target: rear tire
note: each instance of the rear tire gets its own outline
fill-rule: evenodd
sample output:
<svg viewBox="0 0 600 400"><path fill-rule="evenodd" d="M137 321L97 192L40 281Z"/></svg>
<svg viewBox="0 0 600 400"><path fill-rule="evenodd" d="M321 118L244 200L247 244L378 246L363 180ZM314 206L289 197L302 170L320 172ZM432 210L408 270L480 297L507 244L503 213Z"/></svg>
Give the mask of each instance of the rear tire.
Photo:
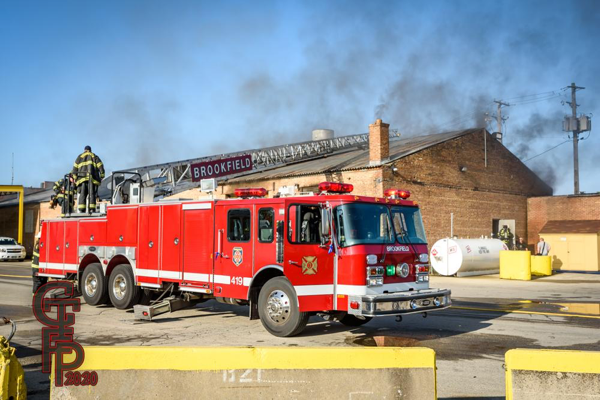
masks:
<svg viewBox="0 0 600 400"><path fill-rule="evenodd" d="M121 264L116 266L110 275L108 287L108 293L112 304L118 309L128 309L133 307L137 303L140 296L140 288L135 283L135 279L131 267L127 264Z"/></svg>
<svg viewBox="0 0 600 400"><path fill-rule="evenodd" d="M351 327L356 327L361 326L367 323L372 320L372 317L361 317L349 314L346 314L345 316L340 319L340 321L343 325Z"/></svg>
<svg viewBox="0 0 600 400"><path fill-rule="evenodd" d="M305 327L309 318L309 313L299 311L299 307L297 297L292 285L285 277L276 277L266 282L260 291L258 301L259 316L264 327L267 331L275 336L282 337L289 337L299 334Z"/></svg>
<svg viewBox="0 0 600 400"><path fill-rule="evenodd" d="M95 263L87 265L83 272L80 285L82 296L88 305L97 305L106 303L108 298L106 280L100 263Z"/></svg>

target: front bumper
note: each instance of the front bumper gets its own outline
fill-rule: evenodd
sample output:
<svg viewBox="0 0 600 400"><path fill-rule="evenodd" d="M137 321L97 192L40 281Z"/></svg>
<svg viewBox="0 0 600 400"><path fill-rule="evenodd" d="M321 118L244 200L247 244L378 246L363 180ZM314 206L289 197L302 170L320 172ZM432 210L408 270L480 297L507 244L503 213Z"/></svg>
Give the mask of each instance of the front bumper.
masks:
<svg viewBox="0 0 600 400"><path fill-rule="evenodd" d="M447 289L425 289L425 290L402 292L374 295L349 296L349 306L354 302L358 302L358 308L348 307L348 314L365 316L369 317L418 313L439 310L448 308L451 304L451 291Z"/></svg>
<svg viewBox="0 0 600 400"><path fill-rule="evenodd" d="M0 253L0 260L23 260L26 258L26 254L22 253Z"/></svg>

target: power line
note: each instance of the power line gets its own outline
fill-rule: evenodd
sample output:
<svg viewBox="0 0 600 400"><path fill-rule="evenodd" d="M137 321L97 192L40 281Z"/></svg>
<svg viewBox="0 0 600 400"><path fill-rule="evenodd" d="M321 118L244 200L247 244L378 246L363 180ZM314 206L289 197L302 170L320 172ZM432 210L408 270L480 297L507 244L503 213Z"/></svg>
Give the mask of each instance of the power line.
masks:
<svg viewBox="0 0 600 400"><path fill-rule="evenodd" d="M545 92L534 94L518 96L510 98L506 98L505 100L507 101L511 100L515 100L529 97L533 97L551 94L555 94L558 90L565 90L563 89L558 89L556 90Z"/></svg>
<svg viewBox="0 0 600 400"><path fill-rule="evenodd" d="M546 150L543 152L532 157L528 159L523 161L523 162L527 162L544 154L566 143L570 143L570 139L569 139L551 148Z"/></svg>

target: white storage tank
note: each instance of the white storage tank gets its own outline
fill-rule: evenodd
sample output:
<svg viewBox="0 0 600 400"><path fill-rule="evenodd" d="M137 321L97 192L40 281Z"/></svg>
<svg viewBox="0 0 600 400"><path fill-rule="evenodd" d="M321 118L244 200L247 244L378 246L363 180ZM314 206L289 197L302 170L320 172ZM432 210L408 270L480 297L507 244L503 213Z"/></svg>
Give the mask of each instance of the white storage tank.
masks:
<svg viewBox="0 0 600 400"><path fill-rule="evenodd" d="M462 276L482 275L499 273L499 251L508 249L504 243L497 239L452 239L448 238L439 240L432 247L430 253L430 261L433 268L439 275L449 276L453 275Z"/></svg>
<svg viewBox="0 0 600 400"><path fill-rule="evenodd" d="M334 136L334 130L328 129L316 129L312 131L312 140L315 141L328 139L332 139Z"/></svg>

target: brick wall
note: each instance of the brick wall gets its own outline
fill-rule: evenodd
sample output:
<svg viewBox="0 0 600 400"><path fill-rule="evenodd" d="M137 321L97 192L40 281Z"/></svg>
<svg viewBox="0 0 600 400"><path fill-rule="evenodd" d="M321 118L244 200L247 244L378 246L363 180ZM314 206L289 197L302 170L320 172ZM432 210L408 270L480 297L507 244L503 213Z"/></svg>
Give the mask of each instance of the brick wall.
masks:
<svg viewBox="0 0 600 400"><path fill-rule="evenodd" d="M528 238L530 242L537 242L539 232L548 221L555 220L600 220L600 195L581 195L579 196L533 197L528 199L528 218L529 234Z"/></svg>
<svg viewBox="0 0 600 400"><path fill-rule="evenodd" d="M492 235L493 219L515 219L515 235L527 237L527 196L552 194L552 189L542 181L502 145L483 130L438 145L401 159L394 163L398 171L385 173L386 186L408 189L421 207L424 221L430 244L451 234L451 213L454 213L454 235L466 238L473 238ZM487 145L487 168L485 164L486 154L484 144Z"/></svg>
<svg viewBox="0 0 600 400"><path fill-rule="evenodd" d="M383 123L381 119L377 119L374 124L369 124L369 157L371 165L379 165L389 159L389 124Z"/></svg>

